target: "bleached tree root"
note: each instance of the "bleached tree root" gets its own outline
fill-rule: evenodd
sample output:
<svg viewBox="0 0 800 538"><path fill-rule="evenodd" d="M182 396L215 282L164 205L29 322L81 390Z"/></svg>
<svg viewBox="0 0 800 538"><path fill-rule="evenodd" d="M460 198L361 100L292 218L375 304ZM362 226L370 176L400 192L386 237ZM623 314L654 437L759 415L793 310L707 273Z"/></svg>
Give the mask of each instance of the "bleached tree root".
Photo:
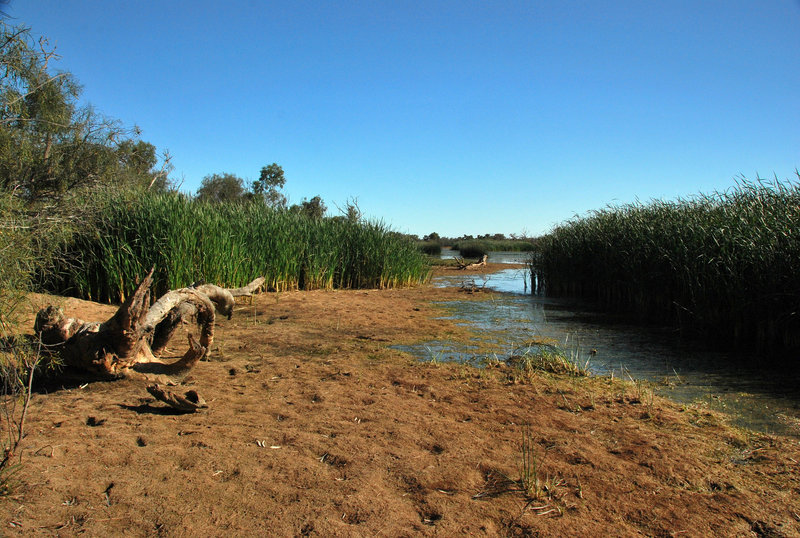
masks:
<svg viewBox="0 0 800 538"><path fill-rule="evenodd" d="M199 409L208 407L207 403L196 391L192 390L187 391L183 396L164 389L157 384L154 384L147 387L147 391L158 400L163 402L172 407L181 411L188 412L193 412Z"/></svg>
<svg viewBox="0 0 800 538"><path fill-rule="evenodd" d="M474 263L468 264L465 262L463 258L456 258L457 265L457 269L465 270L466 269L475 269L479 267L482 267L486 265L488 259L488 255L484 254L480 261Z"/></svg>
<svg viewBox="0 0 800 538"><path fill-rule="evenodd" d="M240 288L230 289L228 290L233 297L247 296L251 296L258 290L263 286L266 280L265 277L259 277L251 282L246 286Z"/></svg>
<svg viewBox="0 0 800 538"><path fill-rule="evenodd" d="M191 371L201 359L207 355L207 348L204 347L189 333L188 338L190 346L182 358L177 361L170 363L164 363L159 360L148 362L136 363L126 374L127 375L134 377L138 374L148 380L171 385L176 385L184 381Z"/></svg>
<svg viewBox="0 0 800 538"><path fill-rule="evenodd" d="M152 269L110 319L103 323L91 322L66 317L61 309L50 306L38 312L34 328L44 344L60 356L64 364L103 377L141 376L162 383L175 384L183 380L197 363L206 356L213 342L216 311L230 318L234 302L232 291L245 295L256 290L265 280L259 278L244 288L229 290L209 284L170 291L148 308L153 275ZM200 329L199 341L189 334L189 348L181 359L170 364L158 358L182 322L193 319Z"/></svg>

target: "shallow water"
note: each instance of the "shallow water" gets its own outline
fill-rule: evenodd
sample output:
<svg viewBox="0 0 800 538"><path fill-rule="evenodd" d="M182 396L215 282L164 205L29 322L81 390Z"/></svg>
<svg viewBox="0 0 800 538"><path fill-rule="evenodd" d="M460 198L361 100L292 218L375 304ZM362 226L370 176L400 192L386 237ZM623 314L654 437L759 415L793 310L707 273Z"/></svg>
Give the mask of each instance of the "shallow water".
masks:
<svg viewBox="0 0 800 538"><path fill-rule="evenodd" d="M589 311L576 302L530 295L527 282L530 274L520 269L509 269L488 276L487 281L470 274L434 278L434 286L458 286L462 280L476 279L476 284L497 291L484 301L457 301L440 303L449 318L477 329L480 336L473 342L465 343L439 341L401 348L427 360L448 360L479 363L484 357L477 348L483 341L499 346L498 359L507 358L520 343L535 337L555 339L582 364L588 360L590 370L595 374L654 381L656 393L682 403L694 403L730 414L735 424L759 431L800 437L800 368L790 372L763 370L745 362L746 357L726 353L696 349L696 345L682 341L674 330L663 328L649 328L610 322L601 314Z"/></svg>

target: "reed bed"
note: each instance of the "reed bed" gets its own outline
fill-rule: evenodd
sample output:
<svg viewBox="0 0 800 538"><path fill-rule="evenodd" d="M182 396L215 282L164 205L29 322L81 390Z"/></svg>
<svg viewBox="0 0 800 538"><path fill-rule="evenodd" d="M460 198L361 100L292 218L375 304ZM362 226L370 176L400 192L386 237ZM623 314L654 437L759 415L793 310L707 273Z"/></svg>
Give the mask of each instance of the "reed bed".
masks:
<svg viewBox="0 0 800 538"><path fill-rule="evenodd" d="M417 246L420 251L427 255L432 256L437 256L441 255L442 251L442 244L438 241L420 241L422 242L417 242Z"/></svg>
<svg viewBox="0 0 800 538"><path fill-rule="evenodd" d="M479 258L490 252L529 252L535 249L534 245L531 241L519 240L469 239L467 240L460 240L453 243L452 248L455 250L459 250L462 256L468 258Z"/></svg>
<svg viewBox="0 0 800 538"><path fill-rule="evenodd" d="M548 295L581 297L597 301L601 307L649 321L674 323L737 346L758 347L764 349L800 349L800 231L800 181L765 181L760 178L755 181L741 180L730 190L673 201L655 201L608 207L559 226L539 241L539 249L531 259L531 267Z"/></svg>
<svg viewBox="0 0 800 538"><path fill-rule="evenodd" d="M143 196L119 195L102 202L95 221L89 224L66 245L52 273L45 276L47 287L53 291L104 302L122 301L151 267L156 267L154 291L157 295L201 280L227 287L242 286L259 276L266 276L268 288L277 290L351 288L379 288L409 286L428 280L430 272L428 263L412 242L392 232L380 222L361 222L338 218L315 219L285 210L274 210L260 203L228 204L205 203L179 194L156 195L148 194Z"/></svg>

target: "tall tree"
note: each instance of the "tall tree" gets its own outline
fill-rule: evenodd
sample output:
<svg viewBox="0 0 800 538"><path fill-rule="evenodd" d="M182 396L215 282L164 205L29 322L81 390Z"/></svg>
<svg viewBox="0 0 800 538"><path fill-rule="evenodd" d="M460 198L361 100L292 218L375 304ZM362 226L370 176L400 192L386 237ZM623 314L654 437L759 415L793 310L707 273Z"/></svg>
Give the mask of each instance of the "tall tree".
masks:
<svg viewBox="0 0 800 538"><path fill-rule="evenodd" d="M286 207L286 198L280 191L285 184L284 172L281 166L273 162L272 164L262 167L258 181L253 181L252 190L255 196L262 198L269 206L277 208L282 207Z"/></svg>
<svg viewBox="0 0 800 538"><path fill-rule="evenodd" d="M68 72L54 72L50 64L59 58L44 38L34 38L28 28L11 26L0 20L0 189L14 192L32 201L60 196L73 189L101 184L118 186L129 183L151 185L161 176L166 181L165 169L155 171L154 147L138 140L138 130L128 131L119 122L100 115L89 106L79 107L80 86Z"/></svg>
<svg viewBox="0 0 800 538"><path fill-rule="evenodd" d="M160 159L157 154L156 147L151 143L136 139L125 139L117 143L114 149L116 171L111 172L118 177L117 183L141 187L160 192L168 190L173 187L169 174L173 169L169 152L163 152Z"/></svg>

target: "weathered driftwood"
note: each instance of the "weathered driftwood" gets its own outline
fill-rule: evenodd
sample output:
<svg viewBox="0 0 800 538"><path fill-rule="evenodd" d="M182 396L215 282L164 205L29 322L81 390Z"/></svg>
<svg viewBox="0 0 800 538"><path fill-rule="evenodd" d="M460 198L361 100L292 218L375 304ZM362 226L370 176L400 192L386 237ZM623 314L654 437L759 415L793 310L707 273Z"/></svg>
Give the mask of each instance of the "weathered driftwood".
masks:
<svg viewBox="0 0 800 538"><path fill-rule="evenodd" d="M484 266L486 265L488 259L488 255L483 255L480 261L473 263L467 264L463 258L456 258L457 268L462 270L467 269L472 269Z"/></svg>
<svg viewBox="0 0 800 538"><path fill-rule="evenodd" d="M466 280L461 283L459 291L470 293L470 294L480 292L486 290L487 281L485 280L481 286L478 286L474 279L470 279L469 281Z"/></svg>
<svg viewBox="0 0 800 538"><path fill-rule="evenodd" d="M61 309L50 306L38 312L34 328L44 344L59 354L64 364L99 376L112 378L138 374L156 381L173 384L182 381L199 360L206 356L214 338L215 313L219 312L230 317L233 309L233 295L231 291L209 284L170 291L148 308L153 275L153 269L107 322L90 322L66 317ZM165 362L157 357L164 349L181 323L192 318L200 328L199 340L189 334L189 348L182 358L170 363ZM263 281L256 280L249 286L235 291L247 288L258 282L250 292L258 288Z"/></svg>
<svg viewBox="0 0 800 538"><path fill-rule="evenodd" d="M228 290L233 297L251 296L259 289L263 286L266 280L265 277L259 277L246 286L241 288L229 289Z"/></svg>
<svg viewBox="0 0 800 538"><path fill-rule="evenodd" d="M249 297L265 283L265 277L259 277L243 288L227 289L211 284L193 285L183 290L193 290L207 296L214 305L216 313L227 316L230 320L235 304L235 297L245 296ZM197 319L198 313L195 304L190 301L183 301L179 306L172 308L160 323L156 326L152 340L151 348L154 354L159 355L164 349L175 331L179 326L179 320Z"/></svg>
<svg viewBox="0 0 800 538"><path fill-rule="evenodd" d="M194 390L189 390L182 396L161 388L158 384L154 384L147 387L147 391L158 400L163 402L178 410L186 412L193 412L199 409L208 407L204 399Z"/></svg>

